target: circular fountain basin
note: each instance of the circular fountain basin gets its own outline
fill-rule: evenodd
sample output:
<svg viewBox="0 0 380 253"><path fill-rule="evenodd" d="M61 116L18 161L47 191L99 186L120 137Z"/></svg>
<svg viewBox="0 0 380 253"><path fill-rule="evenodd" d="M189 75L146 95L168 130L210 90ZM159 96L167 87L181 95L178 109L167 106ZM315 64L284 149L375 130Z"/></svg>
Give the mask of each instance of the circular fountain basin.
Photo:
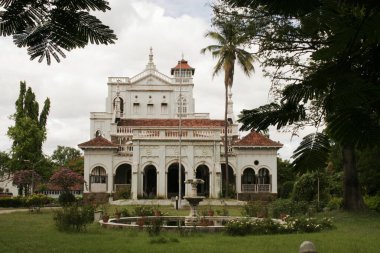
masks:
<svg viewBox="0 0 380 253"><path fill-rule="evenodd" d="M103 222L101 219L99 222L103 227L112 228L123 228L142 229L148 226L153 221L158 220L162 220L162 229L168 231L172 230L185 229L195 229L198 231L213 232L224 231L224 226L229 220L241 218L242 217L222 216L204 216L198 217L198 224L186 225L185 221L187 217L183 216L141 216L139 217L123 217L119 219L112 218L107 222Z"/></svg>

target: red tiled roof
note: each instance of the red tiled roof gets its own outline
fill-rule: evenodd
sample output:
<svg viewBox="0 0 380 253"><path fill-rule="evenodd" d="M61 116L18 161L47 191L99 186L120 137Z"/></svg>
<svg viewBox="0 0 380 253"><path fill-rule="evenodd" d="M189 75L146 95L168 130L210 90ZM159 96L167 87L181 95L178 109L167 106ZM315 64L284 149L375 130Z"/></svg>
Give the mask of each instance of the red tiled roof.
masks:
<svg viewBox="0 0 380 253"><path fill-rule="evenodd" d="M250 146L269 147L275 147L280 148L284 145L283 144L271 140L265 136L255 131L253 131L234 144L234 146Z"/></svg>
<svg viewBox="0 0 380 253"><path fill-rule="evenodd" d="M119 122L119 126L150 127L176 127L180 124L178 119L123 119ZM224 125L224 120L197 119L182 119L181 122L182 127L190 127L211 128L222 128Z"/></svg>
<svg viewBox="0 0 380 253"><path fill-rule="evenodd" d="M117 149L119 147L115 144L101 136L99 136L94 138L89 141L82 143L77 146L81 148L81 149L92 148L113 148Z"/></svg>
<svg viewBox="0 0 380 253"><path fill-rule="evenodd" d="M171 69L171 75L173 75L174 71L175 70L180 69L189 70L189 68L192 72L193 75L195 71L195 69L190 66L186 60L182 59L183 60L178 61L178 63L175 67Z"/></svg>

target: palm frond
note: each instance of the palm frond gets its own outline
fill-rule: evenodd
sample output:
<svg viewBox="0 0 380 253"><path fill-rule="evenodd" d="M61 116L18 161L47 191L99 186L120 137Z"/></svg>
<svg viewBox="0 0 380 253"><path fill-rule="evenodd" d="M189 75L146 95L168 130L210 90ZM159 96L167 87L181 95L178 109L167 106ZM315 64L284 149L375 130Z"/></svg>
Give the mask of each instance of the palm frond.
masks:
<svg viewBox="0 0 380 253"><path fill-rule="evenodd" d="M41 23L43 19L44 15L46 15L46 9L43 5L37 4L31 4L27 5L27 1L25 2L16 2L9 6L6 11L1 12L0 17L0 35L7 36L21 32L31 26L37 25Z"/></svg>
<svg viewBox="0 0 380 253"><path fill-rule="evenodd" d="M253 54L250 53L244 50L237 48L236 50L236 54L237 62L238 64L247 76L249 76L254 72L254 68L253 63L256 59Z"/></svg>
<svg viewBox="0 0 380 253"><path fill-rule="evenodd" d="M327 129L329 134L333 139L338 141L343 144L347 144L352 145L358 148L362 148L380 143L380 118L377 113L368 111L362 107L349 107L343 108L336 109L336 113L328 115L328 121Z"/></svg>
<svg viewBox="0 0 380 253"><path fill-rule="evenodd" d="M88 11L92 10L94 11L99 10L104 12L105 11L110 10L110 8L108 5L108 1L100 0L62 0L58 1L53 2L58 8L62 9L83 10L88 10Z"/></svg>
<svg viewBox="0 0 380 253"><path fill-rule="evenodd" d="M209 37L214 40L218 42L220 45L224 45L227 44L226 38L221 35L220 33L212 31L210 31L205 34L206 39L208 37Z"/></svg>
<svg viewBox="0 0 380 253"><path fill-rule="evenodd" d="M306 115L305 108L301 105L288 103L282 104L271 103L252 110L243 110L239 116L238 122L242 123L240 130L251 130L262 131L267 129L271 125L275 126L279 129L284 126L293 124L293 123L302 121L306 119Z"/></svg>
<svg viewBox="0 0 380 253"><path fill-rule="evenodd" d="M113 44L117 38L113 31L94 16L83 10L98 10L105 11L110 9L107 1L101 0L62 0L58 1L42 0L37 1L9 0L0 0L0 5L6 6L6 10L0 13L0 35L5 36L13 35L13 39L15 44L20 47L27 47L31 60L38 58L41 63L45 58L49 65L52 57L58 62L60 62L60 57L65 57L64 50L70 51L75 48L87 46L88 43L97 44Z"/></svg>
<svg viewBox="0 0 380 253"><path fill-rule="evenodd" d="M300 173L305 173L308 171L317 171L322 169L326 167L329 153L331 148L330 143L329 137L325 134L321 133L313 133L304 137L300 144L294 152L292 156L293 160L292 165L295 170Z"/></svg>

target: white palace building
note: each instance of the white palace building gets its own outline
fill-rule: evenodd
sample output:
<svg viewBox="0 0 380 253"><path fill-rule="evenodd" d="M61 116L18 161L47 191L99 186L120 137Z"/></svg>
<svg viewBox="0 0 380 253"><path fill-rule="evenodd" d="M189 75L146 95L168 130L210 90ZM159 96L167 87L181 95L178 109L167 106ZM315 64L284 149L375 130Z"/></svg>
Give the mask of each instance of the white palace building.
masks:
<svg viewBox="0 0 380 253"><path fill-rule="evenodd" d="M193 78L195 70L183 59L170 71L171 77L158 71L153 61L153 55L151 49L148 63L143 71L133 77L109 77L105 112L90 112L90 140L78 145L84 152L84 174L87 185L83 195L110 194L122 189L130 189L132 199L148 197L171 198L178 195L181 187L181 196L186 195L189 186L183 183L186 179L201 178L206 182L198 187L198 194L213 198L219 198L225 183L225 167L223 139L224 135L224 120L210 119L208 113L194 113ZM228 115L230 122L228 128L229 144L228 153L229 189L241 196L248 194L277 193L277 150L283 146L254 131L240 138L237 124L234 121L233 104L229 93ZM182 177L182 186L179 188L179 173Z"/></svg>

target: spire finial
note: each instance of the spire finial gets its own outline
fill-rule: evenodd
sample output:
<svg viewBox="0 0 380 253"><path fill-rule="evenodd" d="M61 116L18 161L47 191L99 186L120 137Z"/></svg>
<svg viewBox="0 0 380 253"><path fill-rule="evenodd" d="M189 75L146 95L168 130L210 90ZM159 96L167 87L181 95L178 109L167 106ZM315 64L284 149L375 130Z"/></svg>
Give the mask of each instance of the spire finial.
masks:
<svg viewBox="0 0 380 253"><path fill-rule="evenodd" d="M154 69L156 68L153 61L153 52L152 47L150 47L149 60L148 65L147 63L146 69Z"/></svg>
<svg viewBox="0 0 380 253"><path fill-rule="evenodd" d="M153 63L153 54L152 47L150 47L149 61L149 63Z"/></svg>
<svg viewBox="0 0 380 253"><path fill-rule="evenodd" d="M182 51L182 60L184 60L184 53Z"/></svg>

